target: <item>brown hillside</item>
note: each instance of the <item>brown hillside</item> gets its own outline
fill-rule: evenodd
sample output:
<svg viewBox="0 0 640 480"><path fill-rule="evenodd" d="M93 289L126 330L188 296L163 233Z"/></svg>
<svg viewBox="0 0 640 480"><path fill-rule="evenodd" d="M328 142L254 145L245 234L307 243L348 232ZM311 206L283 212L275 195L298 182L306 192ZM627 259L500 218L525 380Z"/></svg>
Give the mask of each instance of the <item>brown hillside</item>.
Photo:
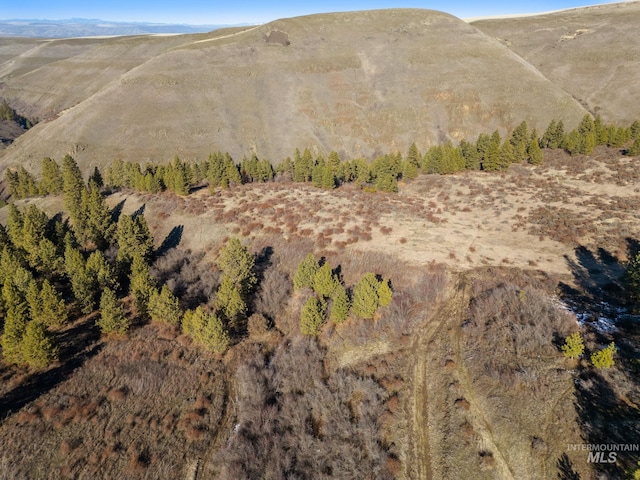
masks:
<svg viewBox="0 0 640 480"><path fill-rule="evenodd" d="M636 88L640 73L640 44L636 33L640 24L640 2L625 2L621 3L569 10L551 14L518 18L476 21L473 25L488 35L498 39L544 74L548 79L568 92L594 114L600 114L609 121L629 122L640 117L640 91Z"/></svg>
<svg viewBox="0 0 640 480"><path fill-rule="evenodd" d="M18 162L36 165L44 154L58 158L70 151L85 170L117 158L164 161L176 154L187 159L204 158L214 150L229 151L236 159L253 152L277 162L298 147L312 147L321 152L337 151L348 156L371 156L380 151L405 150L414 140L421 149L448 138L476 137L477 133L514 127L523 119L542 130L551 118L564 118L568 124L574 123L586 112L576 101L501 44L453 16L426 10L386 10L380 11L318 15L282 20L242 31L191 38L190 42L156 55L132 70L115 75L110 83L51 122L43 123L17 141L4 155L4 165ZM73 62L73 68L64 68L65 82L53 74L56 84L73 85L90 93L86 83L94 70L110 68L115 58L88 52L63 62ZM160 41L154 37L131 40L139 43ZM47 66L47 73L58 67L55 62ZM150 47L140 47L148 56Z"/></svg>

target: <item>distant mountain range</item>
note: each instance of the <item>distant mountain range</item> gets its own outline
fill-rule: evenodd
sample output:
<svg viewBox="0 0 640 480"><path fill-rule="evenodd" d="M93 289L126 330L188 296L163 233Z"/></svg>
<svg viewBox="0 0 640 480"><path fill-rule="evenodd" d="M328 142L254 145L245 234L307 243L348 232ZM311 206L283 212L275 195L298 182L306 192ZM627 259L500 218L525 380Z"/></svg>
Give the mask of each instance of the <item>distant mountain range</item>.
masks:
<svg viewBox="0 0 640 480"><path fill-rule="evenodd" d="M60 20L36 19L14 19L0 20L0 36L53 38L128 35L153 34L177 34L200 33L206 32L229 26L231 25L194 25L174 24L117 22L94 19L73 18Z"/></svg>

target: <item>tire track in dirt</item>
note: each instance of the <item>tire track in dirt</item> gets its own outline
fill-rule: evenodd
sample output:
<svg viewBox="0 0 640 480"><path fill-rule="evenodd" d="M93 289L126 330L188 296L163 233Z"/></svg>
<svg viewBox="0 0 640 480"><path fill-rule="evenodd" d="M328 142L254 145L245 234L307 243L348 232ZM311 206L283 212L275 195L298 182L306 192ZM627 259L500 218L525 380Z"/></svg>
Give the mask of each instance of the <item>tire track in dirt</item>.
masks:
<svg viewBox="0 0 640 480"><path fill-rule="evenodd" d="M412 382L413 386L412 399L410 403L412 423L410 429L409 461L405 463L405 477L418 480L428 480L439 477L436 474L437 467L434 462L437 452L434 448L435 438L434 433L438 426L429 421L430 400L427 379L427 373L431 358L429 354L432 349L431 343L452 318L456 318L456 312L460 309L463 293L459 283L448 290L445 301L435 314L429 318L421 328L416 329L416 336L411 349L411 355L415 360Z"/></svg>
<svg viewBox="0 0 640 480"><path fill-rule="evenodd" d="M224 413L222 418L217 426L212 440L205 454L200 458L193 461L187 471L186 480L210 479L212 472L208 470L213 457L225 444L232 429L232 424L237 414L235 406L235 381L232 374L227 374L225 379L226 387L226 395L224 405Z"/></svg>
<svg viewBox="0 0 640 480"><path fill-rule="evenodd" d="M456 369L455 371L463 396L469 403L469 409L467 413L469 422L480 439L479 443L483 449L491 453L495 462L495 468L498 478L506 480L515 480L515 475L496 443L493 436L491 426L477 396L468 372L464 366L462 339L462 325L465 319L464 310L468 304L470 283L465 276L461 275L458 286L458 292L461 296L457 305L457 309L452 317L452 336Z"/></svg>

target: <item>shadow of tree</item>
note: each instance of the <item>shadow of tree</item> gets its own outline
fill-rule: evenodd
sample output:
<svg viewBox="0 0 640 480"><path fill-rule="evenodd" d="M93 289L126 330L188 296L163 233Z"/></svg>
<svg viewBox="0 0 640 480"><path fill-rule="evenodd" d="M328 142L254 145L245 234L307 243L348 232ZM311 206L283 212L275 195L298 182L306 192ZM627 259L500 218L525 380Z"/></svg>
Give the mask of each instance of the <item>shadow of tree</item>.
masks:
<svg viewBox="0 0 640 480"><path fill-rule="evenodd" d="M575 249L575 259L565 257L574 278L574 286L560 284L564 299L575 311L587 314L594 319L603 316L613 320L620 332L613 332L593 330L597 343L604 344L614 340L618 348L616 366L610 371L599 371L591 367L581 368L575 380L575 406L580 422L584 443L602 445L637 445L640 438L640 412L632 400L638 392L638 377L628 370L629 359L639 355L638 335L633 335L623 321L624 316L621 306L625 305L626 296L623 284L625 269L624 263L604 249L590 250L582 246ZM606 462L609 458L609 450L605 451L601 462L592 462L590 466L604 478L626 478L627 472L637 466L639 452L620 449L613 463ZM558 465L560 478L577 478L568 458L560 458ZM639 251L638 241L627 239L629 257ZM631 328L637 329L637 320ZM586 462L589 453L584 451Z"/></svg>
<svg viewBox="0 0 640 480"><path fill-rule="evenodd" d="M156 256L161 256L165 254L170 250L177 247L181 241L184 229L184 225L180 225L173 227L160 246L156 252Z"/></svg>
<svg viewBox="0 0 640 480"><path fill-rule="evenodd" d="M125 204L126 200L122 200L116 205L115 205L111 211L111 218L112 222L117 224Z"/></svg>
<svg viewBox="0 0 640 480"><path fill-rule="evenodd" d="M563 453L561 457L557 460L558 472L558 478L561 480L580 480L580 474L574 470L571 462L566 453Z"/></svg>
<svg viewBox="0 0 640 480"><path fill-rule="evenodd" d="M59 348L60 364L53 368L32 374L23 382L0 398L0 421L18 411L26 405L57 386L68 378L74 371L80 367L90 358L98 354L102 347L98 342L100 338L100 333L95 323L95 317L91 316L70 328L59 333L56 338Z"/></svg>
<svg viewBox="0 0 640 480"><path fill-rule="evenodd" d="M576 382L576 409L581 421L581 426L586 443L601 445L616 445L620 446L637 444L640 437L640 415L637 409L622 401L618 396L610 383L598 373L591 370L585 370L580 373ZM615 462L609 463L605 461L593 463L594 470L605 474L607 478L626 478L626 471L637 466L639 452L635 451L626 451L622 449L616 452ZM604 451L604 458L608 459L609 451Z"/></svg>
<svg viewBox="0 0 640 480"><path fill-rule="evenodd" d="M614 301L618 303L622 300L623 292L621 281L625 271L624 265L606 250L602 248L592 251L583 246L575 248L575 260L565 255L566 261L572 273L577 289L565 284L561 284L564 293L572 298L581 307L593 307L604 302Z"/></svg>

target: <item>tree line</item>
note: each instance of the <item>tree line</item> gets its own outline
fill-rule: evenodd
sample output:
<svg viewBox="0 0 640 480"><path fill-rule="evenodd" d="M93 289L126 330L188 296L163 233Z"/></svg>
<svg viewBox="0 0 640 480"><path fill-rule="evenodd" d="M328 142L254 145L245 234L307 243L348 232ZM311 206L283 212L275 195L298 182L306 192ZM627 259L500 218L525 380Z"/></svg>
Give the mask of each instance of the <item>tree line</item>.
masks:
<svg viewBox="0 0 640 480"><path fill-rule="evenodd" d="M619 148L626 146L625 154L632 156L640 155L640 122L636 121L627 127L604 124L599 116L585 115L577 127L566 133L563 121L552 120L542 136L523 121L503 139L497 129L491 134L480 134L475 142L463 140L456 146L451 141L431 147L423 155L413 143L404 156L400 153L382 155L370 162L364 159L342 160L336 152L331 152L326 158L322 155L314 156L308 148L301 151L296 149L292 158L288 157L275 166L265 159L259 159L255 154L237 164L228 153L215 152L204 162L185 162L176 157L168 164L142 164L115 159L105 171L104 184L112 189L127 188L142 192L157 193L167 190L180 195L188 195L194 186L208 185L211 191L240 184L281 180L309 183L319 188L332 189L346 183L354 183L369 191L398 192L398 180L410 181L420 174L450 174L466 170L478 170L492 172L504 171L513 163L525 162L535 165L543 164L543 149L563 149L572 155L590 155L598 144ZM41 168L41 180L37 181L34 175L21 166L6 172L5 176L11 195L16 198L59 193L62 185L59 166L51 158L43 158ZM103 185L102 173L96 168L90 178L98 187Z"/></svg>

